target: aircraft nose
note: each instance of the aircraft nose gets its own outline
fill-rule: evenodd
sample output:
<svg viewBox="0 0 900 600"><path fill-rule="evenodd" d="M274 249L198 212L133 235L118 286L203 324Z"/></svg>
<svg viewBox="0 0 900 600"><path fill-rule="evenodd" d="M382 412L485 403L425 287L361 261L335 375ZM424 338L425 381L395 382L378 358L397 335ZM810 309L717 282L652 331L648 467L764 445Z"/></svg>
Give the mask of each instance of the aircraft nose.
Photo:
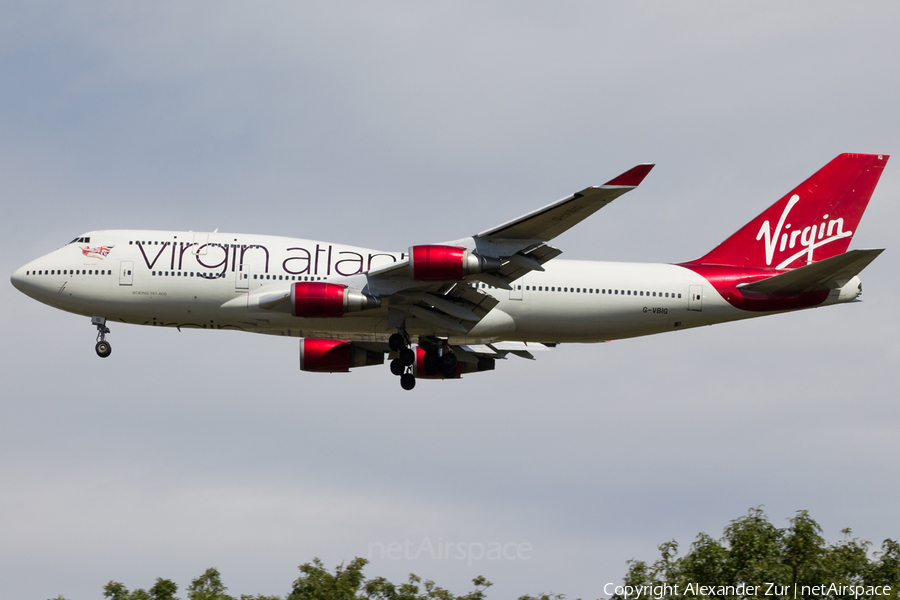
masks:
<svg viewBox="0 0 900 600"><path fill-rule="evenodd" d="M20 291L25 292L25 267L20 267L13 273L10 279L13 286Z"/></svg>

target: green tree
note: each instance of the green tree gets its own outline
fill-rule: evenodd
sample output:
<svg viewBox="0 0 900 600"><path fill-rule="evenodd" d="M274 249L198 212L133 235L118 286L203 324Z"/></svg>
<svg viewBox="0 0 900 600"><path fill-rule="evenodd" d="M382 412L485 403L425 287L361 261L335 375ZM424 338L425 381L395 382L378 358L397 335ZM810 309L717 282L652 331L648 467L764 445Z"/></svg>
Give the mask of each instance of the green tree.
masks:
<svg viewBox="0 0 900 600"><path fill-rule="evenodd" d="M141 589L130 592L122 583L111 581L104 586L104 597L113 600L178 600L175 596L177 589L177 584L170 580L158 578L154 586L148 591Z"/></svg>
<svg viewBox="0 0 900 600"><path fill-rule="evenodd" d="M633 587L670 585L663 598L707 597L684 593L688 583L703 586L758 586L757 594L739 596L717 595L717 598L756 597L774 600L771 594L793 597L794 587L828 585L833 583L839 586L891 586L891 598L900 598L900 544L890 539L884 541L880 550L869 557L869 542L852 537L849 529L844 530L845 539L830 546L823 537L821 527L804 511L798 511L786 528L780 529L770 523L761 508L753 508L745 516L733 521L725 528L722 539L717 540L704 533L700 533L685 556L678 557L678 545L674 540L660 545L660 558L651 564L631 559L623 584ZM833 598L834 594L814 596L805 593L804 598ZM624 600L624 595L617 594L614 600Z"/></svg>
<svg viewBox="0 0 900 600"><path fill-rule="evenodd" d="M370 600L481 600L485 598L484 591L493 584L480 575L473 580L476 589L472 592L463 596L456 596L447 590L438 586L431 580L422 581L420 577L410 573L407 583L398 586L381 577L376 578L367 582L364 587L365 599Z"/></svg>
<svg viewBox="0 0 900 600"><path fill-rule="evenodd" d="M156 583L149 590L150 597L154 600L178 600L175 595L178 589L177 583L167 579L157 578Z"/></svg>
<svg viewBox="0 0 900 600"><path fill-rule="evenodd" d="M818 596L803 592L796 597L806 600L900 600L900 543L886 538L878 551L870 552L871 542L854 538L850 529L843 530L844 539L831 545L822 536L821 527L804 511L798 511L785 528L779 528L770 523L762 509L757 507L749 510L747 514L730 522L719 540L700 532L685 556L678 556L679 546L675 539L659 545L660 557L652 563L629 559L623 585L633 588L648 586L669 586L660 592L641 594L645 600L679 600L683 598L696 598L781 600L786 595L792 600L794 587L827 585L848 586L891 586L890 596L821 592ZM492 584L483 577L473 578L474 590L459 596L411 573L405 583L395 584L382 577L367 579L363 572L368 560L356 558L329 571L319 559L299 566L301 574L284 600L486 600L486 591ZM161 578L147 591L140 589L131 592L121 583L110 581L104 588L104 597L110 600L176 600L177 584ZM236 600L227 594L218 570L210 567L188 587L187 600ZM554 594L524 595L518 600L564 600L566 596ZM239 600L282 600L279 596L242 595ZM705 591L708 595L686 591L688 584L717 588ZM624 595L616 594L612 600L626 600ZM733 586L734 595L720 589ZM756 593L746 591L747 586L757 587Z"/></svg>
<svg viewBox="0 0 900 600"><path fill-rule="evenodd" d="M220 574L218 570L214 568L209 568L200 576L192 581L191 585L188 588L188 600L236 600L225 593L227 589L222 583Z"/></svg>
<svg viewBox="0 0 900 600"><path fill-rule="evenodd" d="M357 598L357 592L361 587L364 581L363 569L367 561L361 558L356 558L346 567L342 564L337 567L333 575L327 570L319 559L315 558L312 563L306 563L299 568L302 574L294 583L292 592L286 600L352 600Z"/></svg>

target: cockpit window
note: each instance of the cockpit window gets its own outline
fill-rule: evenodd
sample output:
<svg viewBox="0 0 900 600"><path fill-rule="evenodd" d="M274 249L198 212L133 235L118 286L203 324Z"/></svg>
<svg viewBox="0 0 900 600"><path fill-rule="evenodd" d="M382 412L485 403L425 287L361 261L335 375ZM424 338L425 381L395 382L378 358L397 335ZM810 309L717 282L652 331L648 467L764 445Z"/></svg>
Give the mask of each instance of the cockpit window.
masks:
<svg viewBox="0 0 900 600"><path fill-rule="evenodd" d="M74 239L68 244L77 243L89 243L90 241L90 237L79 237Z"/></svg>

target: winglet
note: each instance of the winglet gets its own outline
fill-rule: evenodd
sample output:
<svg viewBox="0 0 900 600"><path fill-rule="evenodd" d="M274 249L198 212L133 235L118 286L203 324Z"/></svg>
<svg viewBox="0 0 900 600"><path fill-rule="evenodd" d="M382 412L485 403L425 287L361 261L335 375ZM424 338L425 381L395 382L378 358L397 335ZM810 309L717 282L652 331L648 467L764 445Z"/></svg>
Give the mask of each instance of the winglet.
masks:
<svg viewBox="0 0 900 600"><path fill-rule="evenodd" d="M604 184L602 187L612 186L633 187L637 187L656 164L640 164L623 173Z"/></svg>

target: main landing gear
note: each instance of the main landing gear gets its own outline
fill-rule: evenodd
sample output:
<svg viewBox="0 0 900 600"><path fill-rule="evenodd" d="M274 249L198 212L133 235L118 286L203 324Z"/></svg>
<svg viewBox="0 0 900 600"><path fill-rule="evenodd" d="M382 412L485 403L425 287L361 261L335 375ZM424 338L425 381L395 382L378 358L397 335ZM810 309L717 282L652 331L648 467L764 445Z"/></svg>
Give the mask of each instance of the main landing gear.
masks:
<svg viewBox="0 0 900 600"><path fill-rule="evenodd" d="M457 374L458 358L452 353L448 347L443 346L435 347L433 346L425 351L423 358L423 365L425 373L429 377L441 374L446 378L454 378Z"/></svg>
<svg viewBox="0 0 900 600"><path fill-rule="evenodd" d="M110 329L106 325L106 319L103 317L92 317L92 324L96 326L98 331L97 340L95 347L95 351L99 357L104 358L110 356L112 350L110 343L106 341L105 336L110 333Z"/></svg>
<svg viewBox="0 0 900 600"><path fill-rule="evenodd" d="M398 357L391 361L390 365L391 373L400 377L400 384L403 389L409 391L415 387L416 381L412 368L416 358L415 351L411 348L409 337L403 328L398 333L392 334L389 339L389 346L392 352L398 352Z"/></svg>
<svg viewBox="0 0 900 600"><path fill-rule="evenodd" d="M458 377L458 359L447 344L432 338L425 339L419 338L419 346L424 350L422 367L425 373L419 373L420 376L431 377L441 375L445 378L450 379ZM389 337L389 346L391 351L397 353L397 357L390 362L391 373L400 377L401 387L405 390L412 390L416 384L413 366L416 360L416 353L411 347L409 337L404 328Z"/></svg>

